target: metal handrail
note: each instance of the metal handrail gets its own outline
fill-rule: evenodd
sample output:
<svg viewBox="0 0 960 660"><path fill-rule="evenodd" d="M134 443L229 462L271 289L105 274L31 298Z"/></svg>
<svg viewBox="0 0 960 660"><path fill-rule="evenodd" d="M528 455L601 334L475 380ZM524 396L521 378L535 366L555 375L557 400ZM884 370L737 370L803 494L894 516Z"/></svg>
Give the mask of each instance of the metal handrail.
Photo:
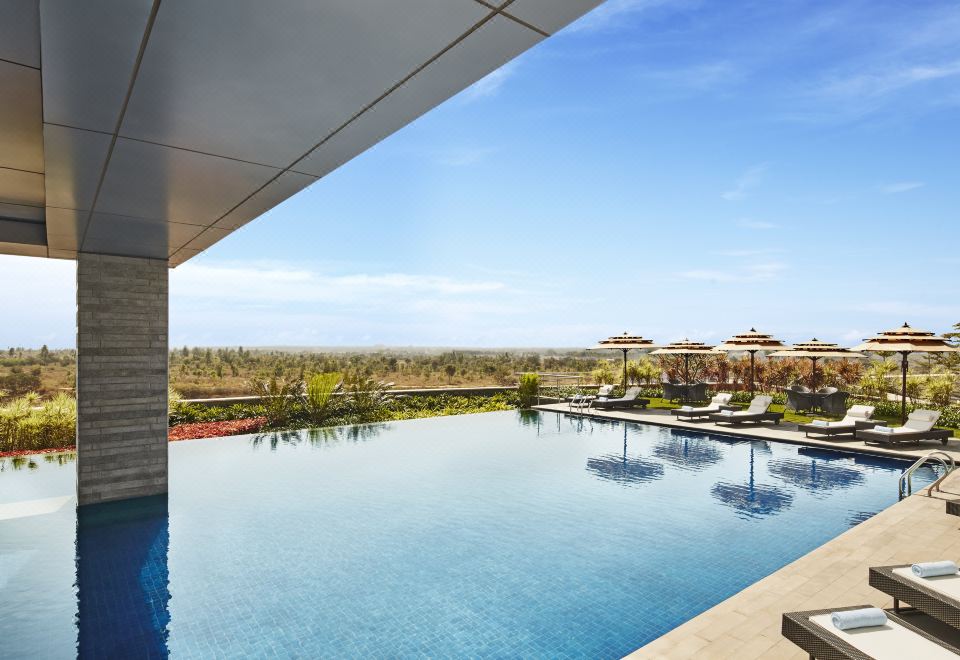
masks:
<svg viewBox="0 0 960 660"><path fill-rule="evenodd" d="M929 453L920 458L902 473L898 483L898 499L902 500L904 496L912 494L912 476L915 471L924 465L927 461L934 460L940 463L944 468L944 475L934 483L933 487L939 490L939 483L948 475L957 468L953 456L941 450L937 450ZM942 458L946 457L947 461Z"/></svg>

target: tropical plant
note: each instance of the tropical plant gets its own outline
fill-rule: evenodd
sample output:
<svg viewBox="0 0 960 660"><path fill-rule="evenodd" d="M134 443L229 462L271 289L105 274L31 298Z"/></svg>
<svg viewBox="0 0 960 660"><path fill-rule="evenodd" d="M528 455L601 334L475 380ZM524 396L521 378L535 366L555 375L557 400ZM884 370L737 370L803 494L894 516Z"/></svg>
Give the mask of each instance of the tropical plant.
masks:
<svg viewBox="0 0 960 660"><path fill-rule="evenodd" d="M268 420L268 424L273 427L282 426L288 422L294 414L303 393L303 382L298 379L286 379L274 376L268 378L256 377L250 380L250 388L255 395L259 397L264 408L264 413Z"/></svg>
<svg viewBox="0 0 960 660"><path fill-rule="evenodd" d="M520 375L518 387L520 406L527 409L533 405L537 397L540 383L538 374L534 373L525 373Z"/></svg>
<svg viewBox="0 0 960 660"><path fill-rule="evenodd" d="M862 395L871 398L881 399L885 397L889 389L888 376L897 370L897 366L893 361L887 360L874 361L860 378L858 385Z"/></svg>
<svg viewBox="0 0 960 660"><path fill-rule="evenodd" d="M74 443L76 430L76 401L71 397L62 393L45 403L37 401L35 397L24 396L10 402L0 408L0 451L43 449L69 446Z"/></svg>
<svg viewBox="0 0 960 660"><path fill-rule="evenodd" d="M616 384L619 380L610 362L606 360L598 360L596 366L591 372L591 376L595 384Z"/></svg>
<svg viewBox="0 0 960 660"><path fill-rule="evenodd" d="M649 359L644 357L636 361L632 360L628 362L627 371L628 381L640 385L649 385L658 381L660 377L661 373L660 367Z"/></svg>
<svg viewBox="0 0 960 660"><path fill-rule="evenodd" d="M326 372L313 375L307 380L304 402L305 409L312 422L319 424L329 417L331 409L331 402L336 391L340 389L343 381L342 375L337 372Z"/></svg>
<svg viewBox="0 0 960 660"><path fill-rule="evenodd" d="M948 373L941 373L929 377L925 382L923 386L923 397L938 407L946 407L950 405L953 392L956 386L956 383L953 376Z"/></svg>
<svg viewBox="0 0 960 660"><path fill-rule="evenodd" d="M357 370L351 370L344 373L342 386L346 402L346 406L352 415L365 421L378 421L387 414L385 409L391 399L389 391L393 384L378 380Z"/></svg>

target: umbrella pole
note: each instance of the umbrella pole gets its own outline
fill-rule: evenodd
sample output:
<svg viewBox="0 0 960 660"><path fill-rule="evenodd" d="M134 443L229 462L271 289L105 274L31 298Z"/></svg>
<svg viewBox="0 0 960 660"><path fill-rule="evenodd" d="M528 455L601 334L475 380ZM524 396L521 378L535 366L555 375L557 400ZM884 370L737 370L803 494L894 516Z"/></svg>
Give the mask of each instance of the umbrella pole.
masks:
<svg viewBox="0 0 960 660"><path fill-rule="evenodd" d="M755 382L755 355L756 351L750 351L750 394L751 400L754 396Z"/></svg>
<svg viewBox="0 0 960 660"><path fill-rule="evenodd" d="M685 367L684 372L685 384L690 385L689 370L689 361L690 357L689 353L684 355Z"/></svg>
<svg viewBox="0 0 960 660"><path fill-rule="evenodd" d="M811 386L811 390L816 391L816 370L817 362L818 358L814 357L812 360Z"/></svg>
<svg viewBox="0 0 960 660"><path fill-rule="evenodd" d="M628 353L629 349L625 349L624 352L624 396L626 395L626 391L628 383L628 374L627 376L628 368Z"/></svg>
<svg viewBox="0 0 960 660"><path fill-rule="evenodd" d="M904 351L902 353L902 362L901 366L902 374L901 403L901 424L905 424L907 417L906 407L907 393L908 354L910 352Z"/></svg>

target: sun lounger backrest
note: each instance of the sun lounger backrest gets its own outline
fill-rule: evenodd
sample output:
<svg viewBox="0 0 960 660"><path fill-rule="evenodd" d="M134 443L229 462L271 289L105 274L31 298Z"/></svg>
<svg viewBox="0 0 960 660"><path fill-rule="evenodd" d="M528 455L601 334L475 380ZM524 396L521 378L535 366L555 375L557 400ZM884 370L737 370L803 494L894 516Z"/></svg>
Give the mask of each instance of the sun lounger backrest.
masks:
<svg viewBox="0 0 960 660"><path fill-rule="evenodd" d="M746 411L747 412L753 414L766 412L772 402L772 397L764 395L754 397Z"/></svg>
<svg viewBox="0 0 960 660"><path fill-rule="evenodd" d="M870 419L874 411L874 407L866 405L854 405L848 409L845 416L841 422L854 424L857 421Z"/></svg>
<svg viewBox="0 0 960 660"><path fill-rule="evenodd" d="M730 401L732 397L732 393L719 393L711 399L711 404L716 405L727 405Z"/></svg>
<svg viewBox="0 0 960 660"><path fill-rule="evenodd" d="M910 413L904 427L916 431L924 432L931 430L940 416L940 412L933 410L917 409Z"/></svg>
<svg viewBox="0 0 960 660"><path fill-rule="evenodd" d="M614 385L601 385L598 391L598 396L609 396L614 389Z"/></svg>
<svg viewBox="0 0 960 660"><path fill-rule="evenodd" d="M640 387L631 387L626 390L623 399L636 399L639 395L640 391Z"/></svg>

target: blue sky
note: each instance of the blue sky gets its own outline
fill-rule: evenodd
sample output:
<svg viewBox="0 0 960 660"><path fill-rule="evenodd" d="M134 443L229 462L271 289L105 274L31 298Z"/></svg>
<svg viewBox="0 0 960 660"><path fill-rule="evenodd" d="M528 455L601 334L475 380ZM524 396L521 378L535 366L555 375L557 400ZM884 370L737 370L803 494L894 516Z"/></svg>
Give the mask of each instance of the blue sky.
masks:
<svg viewBox="0 0 960 660"><path fill-rule="evenodd" d="M788 341L820 337L846 343L904 322L942 332L960 320L960 167L956 166L960 106L960 5L954 2L697 2L690 0L610 0L600 8L171 273L171 343L219 345L338 345L579 346L624 329L665 342L687 336L713 343L753 325ZM0 276L14 321L0 326L0 345L73 344L73 264L0 256Z"/></svg>

